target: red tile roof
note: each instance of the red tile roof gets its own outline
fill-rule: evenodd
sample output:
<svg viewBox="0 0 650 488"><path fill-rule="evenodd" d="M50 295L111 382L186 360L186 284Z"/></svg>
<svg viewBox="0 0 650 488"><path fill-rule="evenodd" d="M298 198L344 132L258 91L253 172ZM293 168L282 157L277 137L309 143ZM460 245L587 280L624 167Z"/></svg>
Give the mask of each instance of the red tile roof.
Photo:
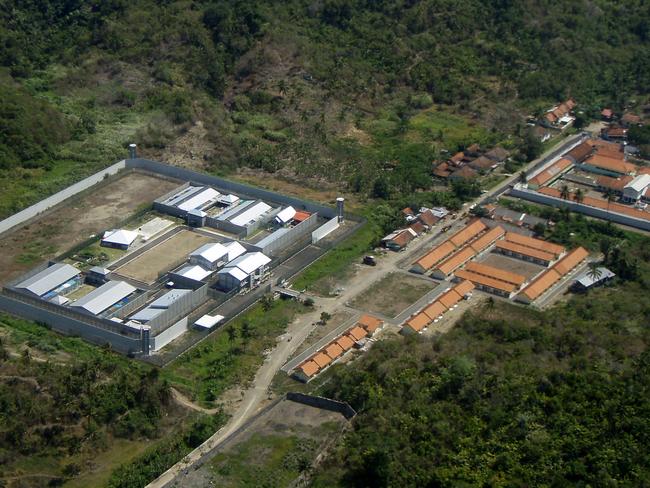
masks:
<svg viewBox="0 0 650 488"><path fill-rule="evenodd" d="M520 286L527 280L524 276L484 264L472 262L467 265L465 269L471 272L511 284L516 286Z"/></svg>
<svg viewBox="0 0 650 488"><path fill-rule="evenodd" d="M502 281L483 275L466 270L459 270L456 274L456 276L463 279L472 281L474 283L510 293L514 292L517 287L513 284Z"/></svg>
<svg viewBox="0 0 650 488"><path fill-rule="evenodd" d="M368 314L364 314L358 320L357 324L364 328L370 333L374 332L378 328L383 324L383 321L373 316Z"/></svg>
<svg viewBox="0 0 650 488"><path fill-rule="evenodd" d="M361 327L357 326L354 327L348 331L348 334L356 341L358 341L362 339L367 336L367 331Z"/></svg>
<svg viewBox="0 0 650 488"><path fill-rule="evenodd" d="M561 275L565 275L567 274L585 259L588 257L589 253L582 247L578 247L570 252L554 265L552 268L556 271Z"/></svg>
<svg viewBox="0 0 650 488"><path fill-rule="evenodd" d="M311 216L311 212L301 211L296 211L295 216L294 214L293 220L297 222L301 222L305 220Z"/></svg>
<svg viewBox="0 0 650 488"><path fill-rule="evenodd" d="M560 280L560 276L554 269L548 269L523 290L521 294L525 296L532 301L540 296L558 281Z"/></svg>
<svg viewBox="0 0 650 488"><path fill-rule="evenodd" d="M302 371L305 376L309 378L310 377L314 376L318 371L320 369L318 365L312 360L308 360L299 367L298 369Z"/></svg>

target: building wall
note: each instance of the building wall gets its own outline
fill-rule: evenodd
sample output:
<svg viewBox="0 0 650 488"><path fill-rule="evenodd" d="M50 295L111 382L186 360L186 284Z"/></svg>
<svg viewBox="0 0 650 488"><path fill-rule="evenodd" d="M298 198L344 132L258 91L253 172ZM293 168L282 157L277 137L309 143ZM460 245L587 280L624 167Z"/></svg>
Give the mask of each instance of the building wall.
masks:
<svg viewBox="0 0 650 488"><path fill-rule="evenodd" d="M258 250L269 256L273 256L278 254L285 249L296 243L316 227L318 222L318 214L315 213L305 220L292 228L263 248L255 248Z"/></svg>
<svg viewBox="0 0 650 488"><path fill-rule="evenodd" d="M159 350L172 341L180 336L188 330L188 317L185 316L159 334L152 338L151 343L151 349L155 351Z"/></svg>
<svg viewBox="0 0 650 488"><path fill-rule="evenodd" d="M136 354L142 352L142 342L140 337L133 334L126 335L109 330L96 327L86 322L72 317L58 314L49 309L44 308L12 298L4 294L0 294L0 308L10 313L35 321L47 324L56 331L68 335L77 335L88 341L101 346L108 344L116 351L127 354L132 353Z"/></svg>
<svg viewBox="0 0 650 488"><path fill-rule="evenodd" d="M509 194L513 196L534 202L561 208L562 207L567 207L572 211L598 218L645 230L650 230L650 220L645 220L613 212L607 212L607 210L589 206L572 201L558 198L528 190L517 185L510 190Z"/></svg>
<svg viewBox="0 0 650 488"><path fill-rule="evenodd" d="M151 328L151 335L156 337L177 321L179 317L186 315L190 313L207 299L207 295L208 285L206 284L192 292L180 297L175 301L162 313L146 324Z"/></svg>
<svg viewBox="0 0 650 488"><path fill-rule="evenodd" d="M114 175L126 167L126 162L123 160L103 170L72 185L5 219L0 222L0 234L40 214L61 203L65 200L99 183L109 176Z"/></svg>
<svg viewBox="0 0 650 488"><path fill-rule="evenodd" d="M338 228L339 226L338 218L335 216L312 232L312 243L315 243L322 239Z"/></svg>

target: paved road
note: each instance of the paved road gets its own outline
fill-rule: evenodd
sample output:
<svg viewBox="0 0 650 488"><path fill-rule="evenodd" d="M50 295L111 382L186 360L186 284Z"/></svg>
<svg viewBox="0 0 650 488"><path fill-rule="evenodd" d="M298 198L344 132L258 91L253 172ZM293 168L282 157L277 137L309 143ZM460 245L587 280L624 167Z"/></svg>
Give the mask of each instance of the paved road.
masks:
<svg viewBox="0 0 650 488"><path fill-rule="evenodd" d="M439 229L432 235L424 235L416 238L406 250L398 253L388 253L377 258L377 266L372 267L355 264L355 275L347 281L344 288L339 296L331 298L313 297L315 302L314 311L299 316L288 328L257 373L251 387L246 390L241 403L226 425L191 453L150 484L146 488L164 488L223 441L255 413L268 398L268 389L274 376L313 330L322 312L333 313L366 289L389 274L403 269L432 246L435 242L449 234L441 234ZM547 164L551 159L564 152L582 136L572 136L522 169L527 172ZM505 191L520 178L517 173L466 205L466 209L473 204L480 204L488 198L499 195ZM454 219L444 221L444 225L451 226L450 233L461 227L464 223L467 213L461 210Z"/></svg>

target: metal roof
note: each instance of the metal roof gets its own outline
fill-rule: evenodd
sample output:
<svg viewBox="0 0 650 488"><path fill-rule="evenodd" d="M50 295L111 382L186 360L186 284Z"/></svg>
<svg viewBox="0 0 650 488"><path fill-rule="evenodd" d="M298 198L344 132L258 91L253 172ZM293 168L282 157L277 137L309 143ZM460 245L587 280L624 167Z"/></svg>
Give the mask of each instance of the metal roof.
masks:
<svg viewBox="0 0 650 488"><path fill-rule="evenodd" d="M206 314L199 318L195 323L195 325L204 328L211 328L215 325L222 321L225 317L221 315L217 315L213 316Z"/></svg>
<svg viewBox="0 0 650 488"><path fill-rule="evenodd" d="M233 225L240 226L245 226L259 220L262 215L269 211L272 207L264 202L260 201L255 204L241 213L230 219L230 221Z"/></svg>
<svg viewBox="0 0 650 488"><path fill-rule="evenodd" d="M204 269L203 267L196 265L188 265L173 274L182 276L186 278L191 279L197 281L201 281L212 273L212 271Z"/></svg>
<svg viewBox="0 0 650 488"><path fill-rule="evenodd" d="M201 257L207 261L213 263L217 261L223 257L228 253L228 248L220 243L208 243L193 251L189 256L197 256Z"/></svg>
<svg viewBox="0 0 650 488"><path fill-rule="evenodd" d="M239 201L241 199L237 196L232 194L227 194L229 195L222 195L218 198L218 202L224 204L230 205L235 203Z"/></svg>
<svg viewBox="0 0 650 488"><path fill-rule="evenodd" d="M16 285L16 288L25 289L39 296L41 296L65 283L81 273L79 270L73 266L63 263L57 263Z"/></svg>
<svg viewBox="0 0 650 488"><path fill-rule="evenodd" d="M82 308L87 311L95 315L99 314L113 305L131 294L137 290L134 286L122 281L109 281L71 304L70 306Z"/></svg>
<svg viewBox="0 0 650 488"><path fill-rule="evenodd" d="M243 245L236 241L232 241L223 245L228 249L228 262L233 260L245 253L246 253L246 249Z"/></svg>
<svg viewBox="0 0 650 488"><path fill-rule="evenodd" d="M240 282L244 280L248 277L248 276L249 275L239 268L235 267L226 267L219 271L218 274L228 274L232 276Z"/></svg>
<svg viewBox="0 0 650 488"><path fill-rule="evenodd" d="M104 233L102 240L102 242L129 246L138 236L138 232L129 230L121 229L111 230Z"/></svg>
<svg viewBox="0 0 650 488"><path fill-rule="evenodd" d="M282 224L290 222L296 214L296 210L291 206L290 206L283 209L276 215L275 220Z"/></svg>
<svg viewBox="0 0 650 488"><path fill-rule="evenodd" d="M641 174L637 176L625 186L624 190L630 188L636 192L636 193L640 193L644 191L650 184L650 174Z"/></svg>
<svg viewBox="0 0 650 488"><path fill-rule="evenodd" d="M272 260L261 252L251 252L241 256L229 263L228 267L236 267L242 270L247 274L251 274L252 272L269 263Z"/></svg>
<svg viewBox="0 0 650 488"><path fill-rule="evenodd" d="M141 322L148 322L162 313L165 312L165 309L147 307L141 310L135 314L129 317L130 320L135 320Z"/></svg>
<svg viewBox="0 0 650 488"><path fill-rule="evenodd" d="M162 203L167 205L174 206L193 195L203 190L206 187L200 186L189 186L176 193Z"/></svg>
<svg viewBox="0 0 650 488"><path fill-rule="evenodd" d="M203 206L212 201L216 201L217 197L221 194L216 190L207 186L205 189L177 206L179 209L187 211L199 208Z"/></svg>
<svg viewBox="0 0 650 488"><path fill-rule="evenodd" d="M598 277L593 277L591 271L587 271L576 280L579 284L586 288L588 288L602 281L610 279L616 276L614 273L607 268L603 267L598 267L597 270Z"/></svg>
<svg viewBox="0 0 650 488"><path fill-rule="evenodd" d="M255 202L254 200L246 200L241 202L233 207L220 214L217 218L217 220L224 221L237 214L244 211L244 210Z"/></svg>
<svg viewBox="0 0 650 488"><path fill-rule="evenodd" d="M180 298L185 295L193 291L189 289L174 289L169 291L149 304L150 309L151 308L166 309L173 303Z"/></svg>
<svg viewBox="0 0 650 488"><path fill-rule="evenodd" d="M112 272L108 269L100 266L95 266L91 268L90 267L89 272L90 272L104 276Z"/></svg>
<svg viewBox="0 0 650 488"><path fill-rule="evenodd" d="M281 228L277 230L265 237L254 245L257 247L263 249L291 230L290 228Z"/></svg>

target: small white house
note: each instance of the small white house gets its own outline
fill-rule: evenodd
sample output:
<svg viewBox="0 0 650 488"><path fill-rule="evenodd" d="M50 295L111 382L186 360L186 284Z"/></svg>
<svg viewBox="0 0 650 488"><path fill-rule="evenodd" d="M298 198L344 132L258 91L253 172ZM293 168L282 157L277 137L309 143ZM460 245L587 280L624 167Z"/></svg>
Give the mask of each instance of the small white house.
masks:
<svg viewBox="0 0 650 488"><path fill-rule="evenodd" d="M623 201L630 202L638 202L650 187L650 174L640 174L631 180L624 188L622 197Z"/></svg>
<svg viewBox="0 0 650 488"><path fill-rule="evenodd" d="M261 252L250 252L239 257L218 272L218 284L221 289L229 291L246 287L251 289L258 284L265 276L268 270L268 265L272 260Z"/></svg>
<svg viewBox="0 0 650 488"><path fill-rule="evenodd" d="M197 265L209 270L217 270L246 252L246 250L239 242L233 241L226 244L216 243L209 243L204 245L197 249L189 255L189 260L190 264Z"/></svg>
<svg viewBox="0 0 650 488"><path fill-rule="evenodd" d="M127 250L131 244L135 241L138 235L138 232L124 229L115 229L104 232L101 242L101 246L114 248L118 249Z"/></svg>

